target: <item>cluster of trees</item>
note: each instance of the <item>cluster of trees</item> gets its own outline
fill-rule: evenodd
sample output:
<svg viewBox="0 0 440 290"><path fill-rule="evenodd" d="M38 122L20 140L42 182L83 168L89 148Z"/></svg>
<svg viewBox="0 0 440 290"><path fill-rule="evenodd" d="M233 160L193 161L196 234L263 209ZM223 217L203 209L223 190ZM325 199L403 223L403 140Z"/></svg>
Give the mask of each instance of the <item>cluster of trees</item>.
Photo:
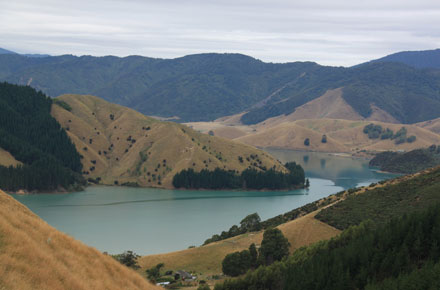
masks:
<svg viewBox="0 0 440 290"><path fill-rule="evenodd" d="M16 167L8 167L0 166L0 187L9 191L14 191L18 189L37 190L53 190L61 186L66 188L75 184L85 184L81 175L82 165L80 159L80 155L66 133L55 119L50 115L52 100L43 94L29 87L13 85L6 83L0 83L0 147L12 154L16 160L20 161L23 165Z"/></svg>
<svg viewBox="0 0 440 290"><path fill-rule="evenodd" d="M305 174L303 168L294 162L289 162L284 165L290 171L286 173L271 169L263 171L255 169L247 169L238 174L233 170L225 170L217 168L213 171L206 169L197 172L192 169L186 169L176 174L173 178L173 186L177 188L189 188L196 189L200 188L211 189L236 189L240 188L249 189L271 189L273 190L295 188L295 187L304 186L305 180Z"/></svg>
<svg viewBox="0 0 440 290"><path fill-rule="evenodd" d="M379 167L381 170L391 172L408 174L417 172L422 170L440 165L440 146L433 145L428 148L422 149L417 149L403 153L386 151L378 154L370 161L369 165L372 166Z"/></svg>
<svg viewBox="0 0 440 290"><path fill-rule="evenodd" d="M240 222L240 226L234 225L227 231L222 231L221 235L216 234L211 237L205 241L203 245L206 245L210 243L222 240L242 234L249 232L254 232L259 231L263 228L261 223L261 219L258 213L254 213L247 216Z"/></svg>
<svg viewBox="0 0 440 290"><path fill-rule="evenodd" d="M351 227L343 232L336 238L299 249L288 259L275 263L270 266L261 266L257 270L248 272L244 278L229 280L215 286L215 290L242 289L311 289L323 290L330 289L435 289L439 284L440 250L440 206L438 205L427 210L391 220L383 226L377 227L370 221L364 222L358 226Z"/></svg>
<svg viewBox="0 0 440 290"><path fill-rule="evenodd" d="M295 209L288 212L266 220L262 222L257 212L247 216L240 222L240 226L234 225L227 231L222 231L221 235L217 234L213 235L212 237L206 240L203 245L233 237L242 234L249 232L254 232L275 227L281 224L295 219L301 216L316 210L318 209L318 205L321 201L319 200Z"/></svg>
<svg viewBox="0 0 440 290"><path fill-rule="evenodd" d="M261 265L269 266L276 261L280 261L289 255L289 250L290 244L279 229L275 228L270 228L264 232L261 246L258 251L254 243L250 245L249 249L240 252L236 252L226 255L222 263L222 270L225 275L235 277L244 274L250 269L254 269Z"/></svg>
<svg viewBox="0 0 440 290"><path fill-rule="evenodd" d="M394 140L394 141L396 145L401 144L406 142L411 143L415 141L416 141L416 136L412 135L408 137L407 136L407 130L404 126L395 133L390 129L389 128L383 129L382 126L371 123L371 124L366 125L363 130L364 133L368 135L369 139L377 139L379 138L383 140L388 139Z"/></svg>

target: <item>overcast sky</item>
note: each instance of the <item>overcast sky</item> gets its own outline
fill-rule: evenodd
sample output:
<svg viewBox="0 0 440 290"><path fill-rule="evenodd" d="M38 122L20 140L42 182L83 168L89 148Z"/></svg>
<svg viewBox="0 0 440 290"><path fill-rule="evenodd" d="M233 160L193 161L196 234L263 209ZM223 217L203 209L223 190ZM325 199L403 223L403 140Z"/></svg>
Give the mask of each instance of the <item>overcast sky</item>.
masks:
<svg viewBox="0 0 440 290"><path fill-rule="evenodd" d="M440 0L308 0L304 1L290 0L218 0L214 1L206 0L112 0L0 0L0 47L22 53L35 53L87 55L114 55L123 56L135 54L153 57L172 58L191 54L209 52L233 52L246 54L267 62L314 61L326 65L353 65L398 51L440 48Z"/></svg>

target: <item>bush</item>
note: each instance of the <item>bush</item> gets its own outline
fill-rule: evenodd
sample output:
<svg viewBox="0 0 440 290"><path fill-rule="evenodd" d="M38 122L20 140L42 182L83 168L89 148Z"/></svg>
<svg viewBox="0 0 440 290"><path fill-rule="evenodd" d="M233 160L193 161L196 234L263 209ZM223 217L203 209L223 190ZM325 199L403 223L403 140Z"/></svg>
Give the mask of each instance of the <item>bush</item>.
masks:
<svg viewBox="0 0 440 290"><path fill-rule="evenodd" d="M125 251L125 252L121 254L115 255L113 257L122 264L128 267L135 269L139 269L140 267L137 262L137 260L140 256L135 253L132 251Z"/></svg>
<svg viewBox="0 0 440 290"><path fill-rule="evenodd" d="M408 137L406 141L409 143L412 143L416 141L416 136L412 135L413 136Z"/></svg>
<svg viewBox="0 0 440 290"><path fill-rule="evenodd" d="M155 266L151 268L146 270L147 276L147 277L150 281L154 283L161 277L160 273L160 269L165 266L164 265L163 263L160 263Z"/></svg>
<svg viewBox="0 0 440 290"><path fill-rule="evenodd" d="M307 137L304 141L304 145L307 146L311 145L310 144L310 139L308 138Z"/></svg>

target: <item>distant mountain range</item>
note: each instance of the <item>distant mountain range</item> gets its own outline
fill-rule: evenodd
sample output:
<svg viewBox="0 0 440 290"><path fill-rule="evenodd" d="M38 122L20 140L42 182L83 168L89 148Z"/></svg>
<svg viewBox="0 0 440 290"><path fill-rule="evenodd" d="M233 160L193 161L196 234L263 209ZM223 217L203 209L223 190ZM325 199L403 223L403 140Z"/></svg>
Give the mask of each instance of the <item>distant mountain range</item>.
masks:
<svg viewBox="0 0 440 290"><path fill-rule="evenodd" d="M397 54L350 68L322 66L312 62L297 62L281 64L267 63L241 54L204 54L192 55L174 59L159 59L137 56L132 56L121 58L112 56L100 57L67 55L41 58L33 58L15 54L0 54L0 80L21 84L26 84L40 90L53 97L67 93L96 95L109 101L133 108L145 114L164 117L177 117L182 121L207 121L234 114L243 113L240 120L245 124L255 124L272 117L291 114L299 107L325 94L328 90L342 88L342 99L364 118L368 118L378 108L400 123L416 123L440 117L440 69L419 69L429 64L434 64L439 61L438 51L429 51Z"/></svg>
<svg viewBox="0 0 440 290"><path fill-rule="evenodd" d="M435 50L417 51L407 51L395 53L373 61L374 62L396 62L401 63L417 68L435 68L440 69L440 48Z"/></svg>

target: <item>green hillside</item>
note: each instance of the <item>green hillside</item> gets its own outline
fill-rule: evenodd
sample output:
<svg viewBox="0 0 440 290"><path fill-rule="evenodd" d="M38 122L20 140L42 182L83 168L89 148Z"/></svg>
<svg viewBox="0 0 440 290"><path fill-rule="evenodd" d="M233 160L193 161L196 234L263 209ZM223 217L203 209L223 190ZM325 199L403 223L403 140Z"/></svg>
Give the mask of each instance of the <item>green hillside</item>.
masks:
<svg viewBox="0 0 440 290"><path fill-rule="evenodd" d="M216 285L215 290L245 289L437 289L440 284L440 194L440 167L429 171L387 182L382 186L372 185L369 190L349 190L346 198L322 210L316 215L317 219L337 228L345 230L338 236L328 241L323 241L297 250L288 258L268 266L262 266L240 278L226 281Z"/></svg>
<svg viewBox="0 0 440 290"><path fill-rule="evenodd" d="M212 120L227 115L248 111L242 118L242 122L246 124L258 123L270 117L291 113L298 107L322 95L329 89L343 87L343 99L365 118L372 113L372 104L387 112L401 123L412 123L440 117L440 73L436 70L419 70L399 63L369 63L350 68L321 66L311 62L298 62L282 64L266 63L245 55L235 54L204 54L192 55L174 59L156 59L138 56L131 56L123 58L110 56L102 57L83 56L79 57L68 55L54 57L34 58L5 54L0 56L0 79L19 84L28 84L53 97L63 94L90 94L102 97L108 101L130 107L148 115L167 117L177 116L183 121L203 121Z"/></svg>
<svg viewBox="0 0 440 290"><path fill-rule="evenodd" d="M357 113L366 118L372 114L372 104L387 112L401 123L413 123L423 120L435 119L440 113L440 76L438 71L431 71L419 70L399 63L369 63L351 68L338 68L322 67L307 74L293 82L276 96L271 99L264 107L252 109L240 119L246 124L254 124L275 116L292 113L297 107L322 95L329 89L343 87L343 98Z"/></svg>
<svg viewBox="0 0 440 290"><path fill-rule="evenodd" d="M23 164L16 167L10 167L0 166L0 188L9 191L15 191L19 189L34 190L55 190L61 187L66 189L83 181L80 175L82 167L79 154L65 132L54 118L50 114L53 100L29 87L13 85L6 83L0 83L0 148L9 152L17 160Z"/></svg>
<svg viewBox="0 0 440 290"><path fill-rule="evenodd" d="M376 224L383 224L392 219L416 211L420 211L425 209L432 205L440 202L440 168L438 167L428 173L418 175L413 178L408 178L395 184L377 188L358 195L352 195L345 200L338 203L333 206L323 210L315 217L326 223L339 229L345 229L353 225L357 225L363 221L371 220Z"/></svg>
<svg viewBox="0 0 440 290"><path fill-rule="evenodd" d="M369 162L370 166L378 167L383 171L398 173L414 173L428 168L433 167L440 165L440 146L433 145L426 149L418 149L403 153L393 152L386 151L378 154Z"/></svg>
<svg viewBox="0 0 440 290"><path fill-rule="evenodd" d="M263 289L269 290L282 289L294 290L306 289L310 290L381 289L437 289L440 284L440 253L439 249L440 235L440 205L424 211L395 219L378 228L370 222L366 222L342 232L339 236L328 241L324 241L298 250L289 258L269 266L262 266L241 278L234 280L227 280L222 284L217 284L214 290Z"/></svg>

